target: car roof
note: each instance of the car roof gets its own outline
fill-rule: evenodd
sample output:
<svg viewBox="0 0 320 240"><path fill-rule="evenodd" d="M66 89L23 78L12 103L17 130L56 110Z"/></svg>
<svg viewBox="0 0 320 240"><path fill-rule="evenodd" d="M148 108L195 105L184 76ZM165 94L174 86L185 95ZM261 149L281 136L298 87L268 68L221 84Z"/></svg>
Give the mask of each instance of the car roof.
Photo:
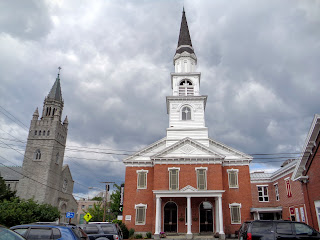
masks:
<svg viewBox="0 0 320 240"><path fill-rule="evenodd" d="M58 225L52 224L22 224L24 225L19 225L11 227L10 229L20 228L25 227L29 227L46 228L64 228L77 227L74 225L60 225L56 224Z"/></svg>

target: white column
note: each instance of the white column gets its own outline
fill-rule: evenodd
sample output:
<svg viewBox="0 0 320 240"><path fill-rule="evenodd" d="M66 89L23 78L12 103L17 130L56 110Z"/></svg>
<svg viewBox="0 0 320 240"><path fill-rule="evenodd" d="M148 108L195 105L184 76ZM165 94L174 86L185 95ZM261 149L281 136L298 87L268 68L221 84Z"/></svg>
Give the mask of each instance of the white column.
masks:
<svg viewBox="0 0 320 240"><path fill-rule="evenodd" d="M159 213L159 226L158 224L159 228L159 234L162 230L162 223L161 219L162 213L162 206L161 208L162 204L162 200L160 197L160 202L158 211Z"/></svg>
<svg viewBox="0 0 320 240"><path fill-rule="evenodd" d="M220 232L219 223L219 209L218 198L215 198L215 223L216 227L215 228L215 232L219 232L218 233Z"/></svg>
<svg viewBox="0 0 320 240"><path fill-rule="evenodd" d="M155 233L153 234L159 234L160 232L160 225L161 219L160 221L161 214L160 216L161 212L160 214L161 204L160 197L156 197L156 212L155 227Z"/></svg>
<svg viewBox="0 0 320 240"><path fill-rule="evenodd" d="M191 197L187 197L187 219L188 217L187 222L187 234L192 234L191 229L191 220L192 222L191 213L192 215L191 210Z"/></svg>
<svg viewBox="0 0 320 240"><path fill-rule="evenodd" d="M224 234L223 227L223 219L222 204L222 197L218 197L219 213L219 234Z"/></svg>

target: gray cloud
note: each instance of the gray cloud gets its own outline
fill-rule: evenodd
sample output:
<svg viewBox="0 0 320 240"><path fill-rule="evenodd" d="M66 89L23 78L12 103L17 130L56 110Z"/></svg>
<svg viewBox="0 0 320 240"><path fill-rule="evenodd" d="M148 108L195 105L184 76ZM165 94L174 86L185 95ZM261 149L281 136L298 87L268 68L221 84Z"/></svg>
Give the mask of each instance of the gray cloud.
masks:
<svg viewBox="0 0 320 240"><path fill-rule="evenodd" d="M192 40L198 59L198 70L202 73L200 93L208 95L206 122L212 138L247 153L261 153L300 152L314 114L319 112L319 69L317 65L320 57L319 3L315 1L270 1L258 2L249 0L235 1L154 1L74 1L50 1L36 2L12 1L0 4L0 105L28 126L36 106L41 111L44 98L48 93L56 77L58 66L62 66L61 80L62 92L65 103L63 114L69 117L68 147L78 146L87 152L66 150L65 162L69 164L75 181L75 193L86 194L88 186L98 186L101 181L114 180L118 183L124 182L124 167L120 161L131 151L137 150L165 136L168 123L164 96L171 95L170 74L173 70L172 62L178 38L182 7L184 3ZM27 130L0 113L1 128L8 132L15 132L14 137L26 141ZM257 160L250 168L275 168L280 165L281 159L268 161ZM22 163L22 156L15 152L1 149L1 154L11 159L17 164ZM0 131L0 137L11 137L3 131ZM88 147L96 149L99 153L90 153ZM124 155L105 154L111 152Z"/></svg>

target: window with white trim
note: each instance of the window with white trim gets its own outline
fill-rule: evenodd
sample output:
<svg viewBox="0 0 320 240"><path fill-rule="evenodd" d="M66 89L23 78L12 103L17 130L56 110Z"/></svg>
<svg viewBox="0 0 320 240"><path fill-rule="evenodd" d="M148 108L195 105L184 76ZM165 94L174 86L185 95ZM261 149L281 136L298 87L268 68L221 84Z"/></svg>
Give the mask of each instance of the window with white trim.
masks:
<svg viewBox="0 0 320 240"><path fill-rule="evenodd" d="M239 203L231 203L233 204L229 204L231 220L231 224L241 224L241 213L240 208L241 210L241 204Z"/></svg>
<svg viewBox="0 0 320 240"><path fill-rule="evenodd" d="M238 175L239 169L229 169L227 170L228 174L229 188L236 188L240 187L238 185Z"/></svg>
<svg viewBox="0 0 320 240"><path fill-rule="evenodd" d="M169 172L169 190L179 190L179 174L180 168L168 168Z"/></svg>
<svg viewBox="0 0 320 240"><path fill-rule="evenodd" d="M148 170L145 170L141 169L143 170L139 170L135 171L137 172L137 189L146 189L147 187L147 176Z"/></svg>
<svg viewBox="0 0 320 240"><path fill-rule="evenodd" d="M206 171L207 173L207 168L196 168L197 178L197 189L200 190L206 190L207 188L207 176Z"/></svg>
<svg viewBox="0 0 320 240"><path fill-rule="evenodd" d="M187 106L186 106L182 108L181 113L181 120L185 121L187 120L191 120L191 108Z"/></svg>
<svg viewBox="0 0 320 240"><path fill-rule="evenodd" d="M146 214L147 204L137 204L136 206L135 204L136 214L135 221L135 225L145 225L146 223Z"/></svg>
<svg viewBox="0 0 320 240"><path fill-rule="evenodd" d="M268 192L268 186L257 186L258 190L258 196L259 202L267 202L269 201Z"/></svg>
<svg viewBox="0 0 320 240"><path fill-rule="evenodd" d="M275 191L276 201L279 201L279 193L278 184L274 184Z"/></svg>
<svg viewBox="0 0 320 240"><path fill-rule="evenodd" d="M192 82L189 80L185 79L181 81L179 85L179 96L193 96L194 94L194 88Z"/></svg>

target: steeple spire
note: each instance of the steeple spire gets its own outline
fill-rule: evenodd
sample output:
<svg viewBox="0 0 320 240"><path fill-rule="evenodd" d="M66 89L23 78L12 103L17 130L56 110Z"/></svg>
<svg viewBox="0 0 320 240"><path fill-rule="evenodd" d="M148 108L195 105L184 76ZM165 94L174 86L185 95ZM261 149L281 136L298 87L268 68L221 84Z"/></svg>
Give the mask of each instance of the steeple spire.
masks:
<svg viewBox="0 0 320 240"><path fill-rule="evenodd" d="M194 51L192 47L192 44L190 35L187 22L185 11L183 6L182 18L181 22L179 38L176 53L181 53L185 51L189 52L190 53L194 53Z"/></svg>
<svg viewBox="0 0 320 240"><path fill-rule="evenodd" d="M59 71L55 82L50 91L48 95L48 98L51 99L63 102L62 98L60 82L60 73L61 67L58 67Z"/></svg>

